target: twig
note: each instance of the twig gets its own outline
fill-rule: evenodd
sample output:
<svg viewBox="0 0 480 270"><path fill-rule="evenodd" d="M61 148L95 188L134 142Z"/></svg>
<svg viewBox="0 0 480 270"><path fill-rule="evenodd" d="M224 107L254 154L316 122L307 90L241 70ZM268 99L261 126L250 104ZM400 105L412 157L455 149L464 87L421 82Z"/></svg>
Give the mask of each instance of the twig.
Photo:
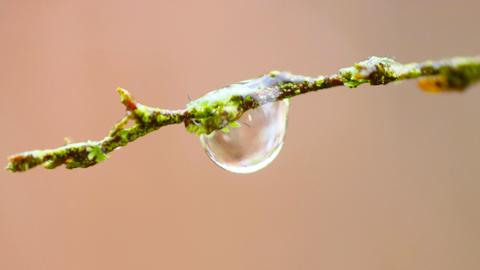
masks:
<svg viewBox="0 0 480 270"><path fill-rule="evenodd" d="M166 125L184 123L188 131L198 135L207 134L225 127L230 123L239 119L245 111L252 109L267 103L289 98L306 93L343 85L350 88L356 87L362 84L383 85L391 82L422 77L419 84L422 89L433 92L450 91L463 91L466 87L480 79L480 56L475 57L466 57L420 63L402 64L388 58L373 57L350 67L341 69L338 73L330 76L310 77L275 71L261 77L236 84L211 92L202 97L187 104L186 109L180 110L168 110L151 107L136 102L126 90L118 88L122 103L126 108L126 115L116 124L105 138L99 141L90 141L69 144L55 149L30 151L10 156L6 169L14 172L25 171L39 165L52 169L64 164L68 169L90 167L106 159L108 153ZM135 122L130 128L126 125L131 121Z"/></svg>

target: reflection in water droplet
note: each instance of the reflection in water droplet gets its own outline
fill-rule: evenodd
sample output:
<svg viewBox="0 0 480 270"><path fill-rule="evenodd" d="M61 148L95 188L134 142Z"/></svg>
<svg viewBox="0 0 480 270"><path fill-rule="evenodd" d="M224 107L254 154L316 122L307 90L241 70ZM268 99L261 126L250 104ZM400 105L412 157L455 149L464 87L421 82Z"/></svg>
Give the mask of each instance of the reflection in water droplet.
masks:
<svg viewBox="0 0 480 270"><path fill-rule="evenodd" d="M265 167L272 162L279 153L282 148L287 126L287 120L289 105L289 100L286 99L278 102L265 104L256 109L247 111L237 122L228 128L228 132L217 130L208 135L204 135L200 136L201 143L210 159L223 168L229 171L237 173L251 173L259 170Z"/></svg>

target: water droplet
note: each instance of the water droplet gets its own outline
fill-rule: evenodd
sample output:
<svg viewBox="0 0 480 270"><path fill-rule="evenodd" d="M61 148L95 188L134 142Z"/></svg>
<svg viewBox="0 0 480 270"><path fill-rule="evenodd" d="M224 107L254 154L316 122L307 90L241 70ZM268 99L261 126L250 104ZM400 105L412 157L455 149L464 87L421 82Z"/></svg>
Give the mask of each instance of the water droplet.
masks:
<svg viewBox="0 0 480 270"><path fill-rule="evenodd" d="M289 105L290 100L285 100L280 101L263 105L258 108L245 112L240 119L226 130L217 130L208 135L204 135L200 136L201 143L210 159L219 166L229 171L237 173L250 173L255 172L269 165L276 157L282 148L286 131Z"/></svg>

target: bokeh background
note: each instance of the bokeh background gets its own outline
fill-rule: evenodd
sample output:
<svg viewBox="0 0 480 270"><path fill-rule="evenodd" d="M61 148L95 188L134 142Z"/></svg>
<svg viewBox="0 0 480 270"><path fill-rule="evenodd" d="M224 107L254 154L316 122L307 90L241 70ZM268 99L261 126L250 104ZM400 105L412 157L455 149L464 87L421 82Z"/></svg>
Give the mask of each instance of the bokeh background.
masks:
<svg viewBox="0 0 480 270"><path fill-rule="evenodd" d="M0 172L0 269L10 270L31 269L231 269L366 269L453 269L472 270L480 268L480 84L463 93L433 95L418 91L415 81L377 87L362 86L354 90L339 88L297 97L293 100L286 143L278 158L266 169L250 175L236 175L220 169L209 160L201 148L197 137L187 133L181 125L163 128L112 154L110 160L95 167L70 171L62 168L50 171L39 168L25 173ZM0 154L5 163L8 155L21 151L61 146L66 135L77 141L102 138L124 112L115 89L118 85L129 89L140 102L165 108L182 108L188 101L188 95L196 98L208 91L265 73L274 69L309 75L329 74L371 55L389 56L403 62L416 61L461 55L476 55L480 53L479 1L174 1L34 1L0 0L0 120L2 124Z"/></svg>

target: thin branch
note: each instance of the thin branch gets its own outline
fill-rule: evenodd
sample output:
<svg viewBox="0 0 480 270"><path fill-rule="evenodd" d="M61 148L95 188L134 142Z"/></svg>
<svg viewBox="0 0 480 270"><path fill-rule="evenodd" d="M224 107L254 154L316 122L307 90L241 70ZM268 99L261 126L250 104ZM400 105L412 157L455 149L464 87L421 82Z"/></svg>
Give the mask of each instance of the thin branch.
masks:
<svg viewBox="0 0 480 270"><path fill-rule="evenodd" d="M454 91L463 91L467 87L480 79L480 56L475 57L466 57L420 63L402 64L388 58L372 57L351 67L340 69L338 73L330 76L310 77L275 71L258 78L238 83L209 93L202 97L187 104L186 109L180 110L168 110L146 106L135 101L128 91L121 88L117 90L126 109L126 115L115 125L104 139L97 141L89 141L78 143L72 143L55 149L30 151L10 156L6 169L14 172L25 171L39 165L52 169L64 164L68 169L90 167L106 159L108 153L166 125L184 123L188 131L199 135L207 134L225 127L230 123L239 119L245 111L256 108L264 104L311 92L343 85L350 88L354 88L362 84L383 85L391 82L422 77L418 84L422 89L433 92ZM126 127L131 120L135 124Z"/></svg>

